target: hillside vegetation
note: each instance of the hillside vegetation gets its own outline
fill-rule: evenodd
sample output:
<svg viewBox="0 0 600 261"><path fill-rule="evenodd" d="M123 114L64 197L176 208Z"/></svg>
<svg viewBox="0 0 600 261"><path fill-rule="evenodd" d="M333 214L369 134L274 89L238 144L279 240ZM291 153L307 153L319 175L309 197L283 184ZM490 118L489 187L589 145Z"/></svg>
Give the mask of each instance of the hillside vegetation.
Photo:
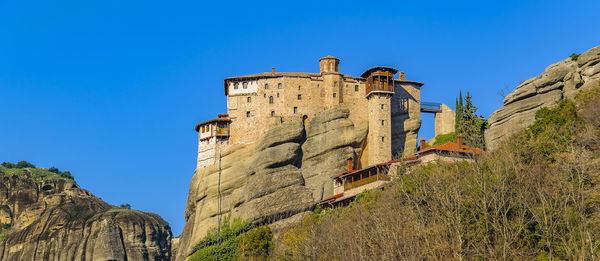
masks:
<svg viewBox="0 0 600 261"><path fill-rule="evenodd" d="M14 176L19 177L24 174L27 173L32 175L33 180L37 182L45 180L65 179L69 179L73 180L72 174L68 171L61 171L54 167L48 169L44 168L36 168L36 166L28 162L24 161L21 161L15 164L8 162L3 162L0 166L0 177L10 177Z"/></svg>
<svg viewBox="0 0 600 261"><path fill-rule="evenodd" d="M362 194L348 207L315 211L304 219L303 223L278 237L272 257L287 260L419 260L424 259L447 260L515 259L522 260L597 260L600 256L600 86L592 90L580 93L575 100L561 100L555 109L541 109L536 114L536 121L531 127L513 136L498 148L474 163L432 164L417 167L405 173L383 191L372 191Z"/></svg>

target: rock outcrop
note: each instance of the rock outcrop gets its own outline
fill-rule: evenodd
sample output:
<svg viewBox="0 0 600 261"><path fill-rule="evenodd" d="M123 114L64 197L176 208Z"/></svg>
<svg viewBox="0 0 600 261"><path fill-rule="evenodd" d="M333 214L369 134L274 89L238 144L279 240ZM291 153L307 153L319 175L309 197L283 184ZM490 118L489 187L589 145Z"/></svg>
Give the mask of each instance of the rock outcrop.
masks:
<svg viewBox="0 0 600 261"><path fill-rule="evenodd" d="M156 214L120 208L110 205L80 187L72 179L58 179L35 181L29 170L23 169L23 175L4 176L0 184L0 195L2 222L5 227L10 226L1 242L0 260L171 260L170 252L172 235L169 225Z"/></svg>
<svg viewBox="0 0 600 261"><path fill-rule="evenodd" d="M349 110L341 108L334 108L318 114L304 125L303 121L291 121L266 131L261 140L253 144L231 146L222 154L221 167L221 185L222 205L221 214L231 213L233 217L242 217L248 221L272 224L272 229L277 230L289 223L301 220L303 213L311 209L320 200L331 195L332 189L331 176L344 171L346 167L345 158L359 158L367 133L367 126L355 126L349 118ZM197 170L191 181L185 215L186 224L180 239L176 260L184 260L189 254L194 245L202 239L209 229L216 226L218 211L218 164Z"/></svg>
<svg viewBox="0 0 600 261"><path fill-rule="evenodd" d="M502 140L532 124L535 119L535 112L542 107L547 107L551 108L555 106L557 101L563 98L573 98L581 90L592 87L600 82L600 46L591 49L581 55L575 60L571 58L562 61L551 65L540 75L526 81L521 84L511 93L505 97L503 106L492 114L489 119L490 128L485 132L487 149L491 150L495 149Z"/></svg>

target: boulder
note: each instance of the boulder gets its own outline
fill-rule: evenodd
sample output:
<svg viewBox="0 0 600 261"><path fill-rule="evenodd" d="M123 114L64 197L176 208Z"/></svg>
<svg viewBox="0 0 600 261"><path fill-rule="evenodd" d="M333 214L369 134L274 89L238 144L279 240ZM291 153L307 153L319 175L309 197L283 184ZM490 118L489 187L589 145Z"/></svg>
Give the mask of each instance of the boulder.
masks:
<svg viewBox="0 0 600 261"><path fill-rule="evenodd" d="M176 260L185 260L196 243L204 237L209 229L217 226L217 216L229 213L234 217L240 217L250 222L270 224L279 231L285 226L299 222L306 211L311 210L314 205L330 193L332 184L330 176L345 171L346 166L345 159L357 156L366 137L367 129L355 127L351 120L347 109L336 107L315 115L306 127L302 120L285 122L279 126L268 130L262 138L254 144L238 145L228 148L223 154L221 161L221 212L218 211L218 176L219 170L217 164L197 170L191 182L185 214L186 224L180 239Z"/></svg>
<svg viewBox="0 0 600 261"><path fill-rule="evenodd" d="M2 241L0 260L169 260L171 256L171 231L169 225L156 214L133 210L119 208L108 204L87 191L82 189L72 180L66 179L34 181L31 175L22 175L19 183L11 179L4 179L0 184L0 199L3 216L8 216L13 219L5 237Z"/></svg>
<svg viewBox="0 0 600 261"><path fill-rule="evenodd" d="M580 91L596 85L600 80L600 47L595 47L580 55L576 62L570 58L548 66L542 74L526 81L519 85L515 90L505 97L503 106L491 114L489 121L490 127L485 134L486 144L487 150L494 150L502 140L507 138L532 124L535 120L535 112L542 107L554 107L561 98L574 98Z"/></svg>

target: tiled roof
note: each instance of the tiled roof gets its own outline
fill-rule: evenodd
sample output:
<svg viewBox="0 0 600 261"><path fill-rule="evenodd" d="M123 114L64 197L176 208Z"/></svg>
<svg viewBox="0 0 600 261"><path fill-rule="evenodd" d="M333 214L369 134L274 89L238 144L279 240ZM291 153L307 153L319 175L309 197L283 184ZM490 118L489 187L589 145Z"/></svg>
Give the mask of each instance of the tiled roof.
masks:
<svg viewBox="0 0 600 261"><path fill-rule="evenodd" d="M428 147L423 150L416 152L415 155L423 154L423 153L431 151L446 151L463 153L476 154L485 154L485 151L484 151L480 149L458 144L459 143L451 142L447 142L447 143L440 145L436 145L429 147Z"/></svg>
<svg viewBox="0 0 600 261"><path fill-rule="evenodd" d="M195 125L195 131L197 131L198 132L201 126L209 123L218 122L228 122L232 121L228 118L224 118L220 117L219 118L215 118L201 123L199 123Z"/></svg>

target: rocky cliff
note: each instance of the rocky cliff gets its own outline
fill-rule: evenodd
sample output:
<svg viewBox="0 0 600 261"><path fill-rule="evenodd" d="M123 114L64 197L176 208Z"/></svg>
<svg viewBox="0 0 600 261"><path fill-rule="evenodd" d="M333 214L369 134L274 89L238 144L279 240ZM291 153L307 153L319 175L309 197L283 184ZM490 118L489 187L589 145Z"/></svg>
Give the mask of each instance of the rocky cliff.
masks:
<svg viewBox="0 0 600 261"><path fill-rule="evenodd" d="M0 260L170 260L171 239L172 235L168 224L156 214L120 208L110 205L78 186L72 179L54 178L46 178L33 175L32 172L40 169L19 169L20 175L4 175L0 183L0 221L7 230L3 230L3 237L0 247Z"/></svg>
<svg viewBox="0 0 600 261"><path fill-rule="evenodd" d="M333 190L331 176L345 171L346 167L345 159L352 158L357 159L364 147L367 133L367 126L355 126L349 118L349 110L341 108L334 108L318 114L307 122L297 121L285 122L281 126L268 130L260 141L249 145L236 145L227 149L222 156L221 192L222 196L222 215L231 211L232 217L241 217L251 222L269 223L275 231L289 223L299 221L304 213L309 210L320 200L331 195ZM216 226L218 210L218 164L197 170L191 181L185 215L186 224L182 233L176 260L183 260L189 255L192 248L206 233L211 228Z"/></svg>
<svg viewBox="0 0 600 261"><path fill-rule="evenodd" d="M535 118L535 112L542 107L551 107L555 106L557 101L563 98L572 98L581 90L589 88L596 85L600 79L600 46L591 49L575 59L570 58L551 65L540 75L526 81L521 84L511 93L505 97L503 106L492 114L489 119L490 128L485 132L486 144L489 151L495 149L501 140L508 137L533 123Z"/></svg>

